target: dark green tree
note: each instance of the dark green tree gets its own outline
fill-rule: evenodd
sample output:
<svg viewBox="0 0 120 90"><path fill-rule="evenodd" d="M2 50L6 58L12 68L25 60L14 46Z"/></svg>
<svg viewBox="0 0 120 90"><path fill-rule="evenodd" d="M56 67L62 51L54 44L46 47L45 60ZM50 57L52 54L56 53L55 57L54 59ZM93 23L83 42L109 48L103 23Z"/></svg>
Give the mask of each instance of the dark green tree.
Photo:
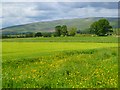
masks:
<svg viewBox="0 0 120 90"><path fill-rule="evenodd" d="M34 33L32 32L26 32L25 37L34 37Z"/></svg>
<svg viewBox="0 0 120 90"><path fill-rule="evenodd" d="M42 33L41 32L37 32L35 35L35 37L41 37L42 35Z"/></svg>
<svg viewBox="0 0 120 90"><path fill-rule="evenodd" d="M67 26L65 25L64 24L61 28L61 35L66 36L68 35Z"/></svg>
<svg viewBox="0 0 120 90"><path fill-rule="evenodd" d="M50 32L46 32L42 33L43 37L51 37L52 33Z"/></svg>
<svg viewBox="0 0 120 90"><path fill-rule="evenodd" d="M55 29L55 34L56 36L60 36L61 34L61 26L56 26Z"/></svg>
<svg viewBox="0 0 120 90"><path fill-rule="evenodd" d="M99 36L103 36L109 32L111 32L112 28L112 26L110 26L110 24L108 20L106 19L101 19L93 23L90 27L90 32L93 33L94 33Z"/></svg>

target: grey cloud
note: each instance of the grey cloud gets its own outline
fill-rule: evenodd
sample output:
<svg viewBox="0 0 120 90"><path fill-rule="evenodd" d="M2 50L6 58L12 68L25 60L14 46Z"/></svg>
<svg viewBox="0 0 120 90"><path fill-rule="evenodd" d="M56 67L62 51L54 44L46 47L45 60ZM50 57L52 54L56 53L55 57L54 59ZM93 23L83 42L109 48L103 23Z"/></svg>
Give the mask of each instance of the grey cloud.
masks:
<svg viewBox="0 0 120 90"><path fill-rule="evenodd" d="M103 2L105 3L101 2L93 2L95 3L91 3L89 4L93 7L103 8L110 9L118 9L118 3L116 2Z"/></svg>
<svg viewBox="0 0 120 90"><path fill-rule="evenodd" d="M56 2L37 2L39 3L34 3L36 4L36 8L34 9L39 10L47 10L45 11L50 10L55 10L60 6L62 6Z"/></svg>
<svg viewBox="0 0 120 90"><path fill-rule="evenodd" d="M104 17L110 16L109 17L117 16L117 2L39 2L37 3L7 3L3 4L3 7L6 7L3 12L6 13L1 16L5 18L4 23L3 21L4 26L8 26L18 24L33 22L39 21L54 20L65 18L73 18L90 17L95 17L99 16ZM11 7L13 8L10 8Z"/></svg>
<svg viewBox="0 0 120 90"><path fill-rule="evenodd" d="M73 8L81 8L88 7L101 8L113 9L117 9L118 7L118 2L61 2L61 5L66 6Z"/></svg>

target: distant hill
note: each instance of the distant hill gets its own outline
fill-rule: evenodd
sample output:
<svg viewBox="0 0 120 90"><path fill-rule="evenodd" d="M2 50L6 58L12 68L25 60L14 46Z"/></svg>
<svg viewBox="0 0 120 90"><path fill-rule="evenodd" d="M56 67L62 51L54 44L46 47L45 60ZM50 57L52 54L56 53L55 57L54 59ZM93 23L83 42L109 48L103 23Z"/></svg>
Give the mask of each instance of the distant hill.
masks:
<svg viewBox="0 0 120 90"><path fill-rule="evenodd" d="M8 33L15 33L30 32L39 32L37 31L44 32L52 32L54 31L54 27L57 25L64 25L64 24L68 26L68 28L73 27L77 27L78 29L79 30L84 31L88 29L93 22L102 18L103 17L95 17L91 18L82 18L68 19L56 20L52 21L40 22L33 23L22 25L13 26L4 28L3 27L2 32L3 34ZM116 18L105 18L107 19L111 22L109 23L114 27L112 28L117 28L118 24L118 19Z"/></svg>

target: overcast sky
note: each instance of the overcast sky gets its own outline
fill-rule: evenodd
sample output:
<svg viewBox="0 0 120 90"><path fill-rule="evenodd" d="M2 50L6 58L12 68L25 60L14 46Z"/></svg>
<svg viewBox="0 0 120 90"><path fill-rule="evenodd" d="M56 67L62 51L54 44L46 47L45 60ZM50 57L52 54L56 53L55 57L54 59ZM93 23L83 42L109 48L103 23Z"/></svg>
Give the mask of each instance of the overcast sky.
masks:
<svg viewBox="0 0 120 90"><path fill-rule="evenodd" d="M2 16L0 16L0 24L2 23L3 26L1 27L6 27L10 26L23 24L35 22L44 21L48 21L62 19L80 18L93 17L117 17L118 15L118 3L116 2L6 2L10 0L4 0L4 2L2 4L2 10L0 10L0 13L2 13Z"/></svg>

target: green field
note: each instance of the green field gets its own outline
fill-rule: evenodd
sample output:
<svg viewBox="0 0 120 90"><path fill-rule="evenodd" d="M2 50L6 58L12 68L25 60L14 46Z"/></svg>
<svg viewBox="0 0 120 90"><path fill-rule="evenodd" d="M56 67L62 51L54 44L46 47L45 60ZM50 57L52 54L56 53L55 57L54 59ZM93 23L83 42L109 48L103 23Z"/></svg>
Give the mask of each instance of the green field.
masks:
<svg viewBox="0 0 120 90"><path fill-rule="evenodd" d="M112 37L62 37L56 38L58 37L44 38L33 38L11 39L3 39L2 44L2 69L3 77L2 86L5 88L37 88L117 88L118 82L118 62L117 58L118 54L118 48L117 39L118 38L110 36Z"/></svg>
<svg viewBox="0 0 120 90"><path fill-rule="evenodd" d="M117 39L114 35L114 37L110 36L106 37L97 37L85 36L81 35L78 37L55 37L43 38L45 37L37 38L20 38L6 39L1 40L4 42L82 42L89 43L87 42L100 43L117 43L118 41L118 37Z"/></svg>

